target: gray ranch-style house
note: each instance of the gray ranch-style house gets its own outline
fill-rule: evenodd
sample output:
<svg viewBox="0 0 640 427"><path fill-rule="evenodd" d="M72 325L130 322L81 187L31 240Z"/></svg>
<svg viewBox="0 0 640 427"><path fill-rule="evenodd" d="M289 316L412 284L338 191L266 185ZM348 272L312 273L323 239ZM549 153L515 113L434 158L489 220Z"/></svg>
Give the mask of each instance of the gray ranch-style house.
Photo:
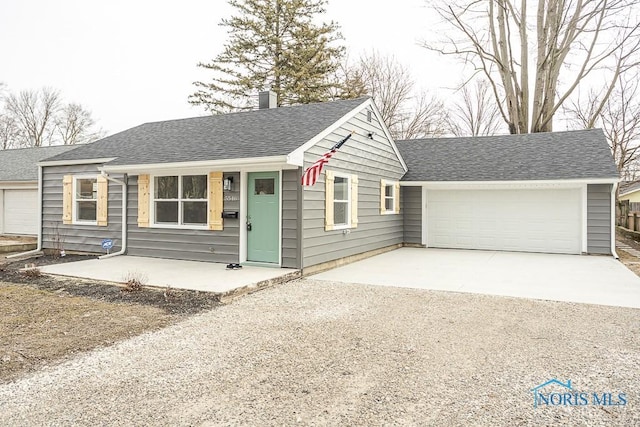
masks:
<svg viewBox="0 0 640 427"><path fill-rule="evenodd" d="M404 244L433 247L508 250L569 253L614 253L612 201L618 176L601 130L520 136L404 141L395 144L371 99L367 98L276 108L272 94L261 93L260 110L144 124L40 162L40 183L42 190L40 248L73 251L103 253L102 239L113 239L117 254L227 263L251 263L314 271L368 254L400 247ZM334 154L313 186L301 186L302 172L351 132L353 136Z"/></svg>

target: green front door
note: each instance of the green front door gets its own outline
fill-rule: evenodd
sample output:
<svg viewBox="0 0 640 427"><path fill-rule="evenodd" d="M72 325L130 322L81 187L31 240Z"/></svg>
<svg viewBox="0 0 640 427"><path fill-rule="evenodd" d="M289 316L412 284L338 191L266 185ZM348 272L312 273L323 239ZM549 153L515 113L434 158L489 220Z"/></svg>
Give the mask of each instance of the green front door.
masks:
<svg viewBox="0 0 640 427"><path fill-rule="evenodd" d="M248 174L247 221L247 261L274 263L279 263L279 172L257 172Z"/></svg>

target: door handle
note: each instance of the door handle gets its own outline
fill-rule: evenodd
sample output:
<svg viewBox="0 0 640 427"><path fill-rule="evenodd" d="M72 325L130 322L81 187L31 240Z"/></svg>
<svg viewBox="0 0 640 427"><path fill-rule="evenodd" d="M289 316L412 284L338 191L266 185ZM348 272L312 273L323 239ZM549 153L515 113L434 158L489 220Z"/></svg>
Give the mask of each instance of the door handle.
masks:
<svg viewBox="0 0 640 427"><path fill-rule="evenodd" d="M247 230L250 231L252 230L252 226L251 222L247 222L246 224L247 226Z"/></svg>

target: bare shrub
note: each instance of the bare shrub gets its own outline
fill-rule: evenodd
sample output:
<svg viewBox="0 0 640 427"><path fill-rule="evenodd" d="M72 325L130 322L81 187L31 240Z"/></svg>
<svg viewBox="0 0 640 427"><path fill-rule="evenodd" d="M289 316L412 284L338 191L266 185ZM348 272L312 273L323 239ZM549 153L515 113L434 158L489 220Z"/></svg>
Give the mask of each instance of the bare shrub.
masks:
<svg viewBox="0 0 640 427"><path fill-rule="evenodd" d="M142 287L146 285L148 278L146 274L142 272L136 271L128 271L123 278L125 285L122 291L129 292L136 292L142 290Z"/></svg>
<svg viewBox="0 0 640 427"><path fill-rule="evenodd" d="M21 274L26 277L31 278L38 278L42 276L42 271L38 268L31 267L21 271Z"/></svg>

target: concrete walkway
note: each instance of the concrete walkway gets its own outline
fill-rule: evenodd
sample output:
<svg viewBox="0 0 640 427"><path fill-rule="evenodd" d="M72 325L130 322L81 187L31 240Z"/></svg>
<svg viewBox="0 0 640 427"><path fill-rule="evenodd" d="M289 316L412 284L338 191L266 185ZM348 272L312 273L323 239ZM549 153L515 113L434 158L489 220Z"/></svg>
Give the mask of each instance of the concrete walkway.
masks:
<svg viewBox="0 0 640 427"><path fill-rule="evenodd" d="M141 279L146 285L164 287L169 286L173 288L194 290L218 293L224 295L231 295L267 286L277 282L286 281L299 276L299 271L292 269L246 266L240 269L228 270L224 264L129 256L119 256L102 260L96 259L51 265L40 267L42 273L121 283L128 281L128 276Z"/></svg>
<svg viewBox="0 0 640 427"><path fill-rule="evenodd" d="M312 276L313 279L435 290L463 292L615 306L640 308L640 278L612 257L543 254L463 250L412 248L403 248Z"/></svg>

